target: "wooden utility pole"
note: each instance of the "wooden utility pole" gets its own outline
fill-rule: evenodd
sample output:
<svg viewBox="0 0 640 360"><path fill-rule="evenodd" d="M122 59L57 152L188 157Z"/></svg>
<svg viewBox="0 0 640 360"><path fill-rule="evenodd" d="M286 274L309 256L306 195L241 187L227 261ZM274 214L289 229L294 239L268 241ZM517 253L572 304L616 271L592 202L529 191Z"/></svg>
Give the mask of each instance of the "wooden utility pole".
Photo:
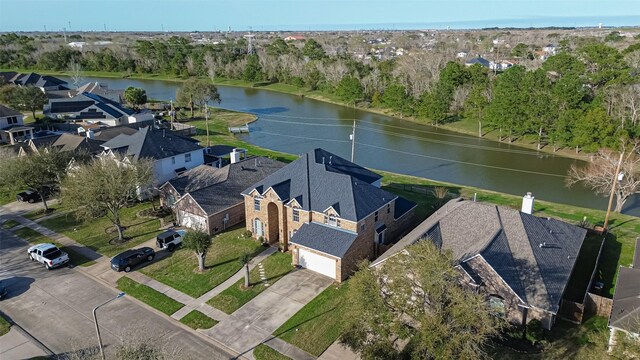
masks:
<svg viewBox="0 0 640 360"><path fill-rule="evenodd" d="M351 162L354 162L355 141L355 137L356 123L354 118L352 132L351 136L350 136L352 141L351 154Z"/></svg>
<svg viewBox="0 0 640 360"><path fill-rule="evenodd" d="M175 112L173 104L173 100L171 98L170 103L170 126L171 130L174 130L173 124L175 115Z"/></svg>
<svg viewBox="0 0 640 360"><path fill-rule="evenodd" d="M613 181L610 195L606 214L603 227L603 231L607 232L608 228L608 224L612 205L616 187L617 183L619 180L619 176L620 170L624 155L624 148L620 155L619 161L616 168L615 172L613 176Z"/></svg>

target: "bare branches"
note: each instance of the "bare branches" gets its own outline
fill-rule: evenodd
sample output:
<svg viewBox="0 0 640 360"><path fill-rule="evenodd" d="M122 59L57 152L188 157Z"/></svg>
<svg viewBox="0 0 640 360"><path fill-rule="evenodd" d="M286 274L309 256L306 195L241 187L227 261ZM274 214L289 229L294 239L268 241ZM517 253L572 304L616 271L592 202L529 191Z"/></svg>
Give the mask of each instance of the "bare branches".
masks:
<svg viewBox="0 0 640 360"><path fill-rule="evenodd" d="M82 72L82 66L79 62L73 61L72 60L69 64L69 70L73 85L78 89L80 85L83 81Z"/></svg>

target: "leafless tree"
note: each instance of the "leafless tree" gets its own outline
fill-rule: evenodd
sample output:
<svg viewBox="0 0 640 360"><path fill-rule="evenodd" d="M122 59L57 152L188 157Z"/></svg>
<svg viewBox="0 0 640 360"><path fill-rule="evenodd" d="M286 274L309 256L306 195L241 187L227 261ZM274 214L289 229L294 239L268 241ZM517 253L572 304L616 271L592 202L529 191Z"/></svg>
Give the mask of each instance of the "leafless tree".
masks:
<svg viewBox="0 0 640 360"><path fill-rule="evenodd" d="M617 181L615 192L616 202L614 211L620 212L628 198L633 195L640 192L640 174L638 170L640 167L640 140L633 143L627 143L623 145L622 155L623 154L619 175L616 171L622 153L608 149L602 149L592 156L590 163L583 167L574 165L570 168L566 182L567 186L571 186L577 183L582 183L593 190L597 194L605 196L610 194L614 181ZM620 180L620 174L624 174Z"/></svg>
<svg viewBox="0 0 640 360"><path fill-rule="evenodd" d="M625 60L629 66L633 71L636 74L640 73L640 50L638 50L628 54L625 56Z"/></svg>
<svg viewBox="0 0 640 360"><path fill-rule="evenodd" d="M194 58L191 55L187 57L185 64L185 66L189 75L195 75L196 71L196 66Z"/></svg>
<svg viewBox="0 0 640 360"><path fill-rule="evenodd" d="M337 86L337 85L347 73L348 69L342 60L338 60L327 65L319 63L318 67L319 71L325 75L327 82L333 86Z"/></svg>
<svg viewBox="0 0 640 360"><path fill-rule="evenodd" d="M453 96L453 100L450 106L450 111L452 114L456 114L460 112L463 108L466 100L470 92L470 86L458 86L454 92Z"/></svg>
<svg viewBox="0 0 640 360"><path fill-rule="evenodd" d="M69 70L70 76L72 80L73 85L77 88L79 88L81 83L83 82L82 71L82 67L80 63L75 61L71 61L69 64Z"/></svg>
<svg viewBox="0 0 640 360"><path fill-rule="evenodd" d="M216 71L217 67L217 63L215 58L211 53L207 53L204 57L204 64L207 71L207 74L211 80L211 81L215 83Z"/></svg>

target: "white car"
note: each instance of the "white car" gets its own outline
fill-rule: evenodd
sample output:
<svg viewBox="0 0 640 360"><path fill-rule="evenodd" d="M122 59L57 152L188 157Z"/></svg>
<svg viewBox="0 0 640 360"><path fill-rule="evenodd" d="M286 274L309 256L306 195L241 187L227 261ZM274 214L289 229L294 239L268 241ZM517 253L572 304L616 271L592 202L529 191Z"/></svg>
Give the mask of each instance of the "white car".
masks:
<svg viewBox="0 0 640 360"><path fill-rule="evenodd" d="M36 261L44 265L49 270L56 267L59 267L69 262L69 258L68 254L64 252L57 248L54 244L48 243L43 243L37 245L31 246L28 250L29 257L32 261Z"/></svg>
<svg viewBox="0 0 640 360"><path fill-rule="evenodd" d="M182 240L187 231L183 230L167 230L157 236L156 240L156 244L158 248L162 249L166 249L171 252L175 250L175 248L182 244Z"/></svg>

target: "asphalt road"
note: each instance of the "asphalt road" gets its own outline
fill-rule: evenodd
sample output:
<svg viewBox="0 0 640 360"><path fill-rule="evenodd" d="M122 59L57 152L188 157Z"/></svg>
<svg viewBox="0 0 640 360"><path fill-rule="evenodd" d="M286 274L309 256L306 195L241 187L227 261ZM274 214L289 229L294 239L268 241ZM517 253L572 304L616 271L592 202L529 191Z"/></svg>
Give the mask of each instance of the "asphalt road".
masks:
<svg viewBox="0 0 640 360"><path fill-rule="evenodd" d="M62 268L49 271L37 263L29 261L26 251L28 245L6 230L0 229L0 278L9 291L8 297L0 302L0 310L54 353L59 354L86 349L97 350L97 340L92 314L92 308L116 296L117 292L79 271L68 268ZM234 357L193 333L184 329L172 321L143 307L125 296L98 309L98 319L107 358L113 358L118 345L123 341L151 343L164 348L172 359L228 359Z"/></svg>

